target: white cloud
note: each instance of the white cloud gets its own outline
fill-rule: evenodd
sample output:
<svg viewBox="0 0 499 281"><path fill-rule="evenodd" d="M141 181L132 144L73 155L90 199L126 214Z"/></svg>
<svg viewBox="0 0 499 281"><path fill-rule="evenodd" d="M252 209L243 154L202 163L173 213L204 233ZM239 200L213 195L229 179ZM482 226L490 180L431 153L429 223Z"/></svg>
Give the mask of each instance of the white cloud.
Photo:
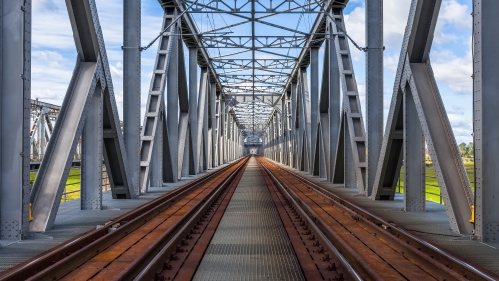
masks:
<svg viewBox="0 0 499 281"><path fill-rule="evenodd" d="M471 51L467 52L464 56L460 57L448 50L442 51L434 51L431 53L432 65L437 82L444 84L452 90L454 94L463 95L472 95L472 79L471 77L473 69L472 64Z"/></svg>

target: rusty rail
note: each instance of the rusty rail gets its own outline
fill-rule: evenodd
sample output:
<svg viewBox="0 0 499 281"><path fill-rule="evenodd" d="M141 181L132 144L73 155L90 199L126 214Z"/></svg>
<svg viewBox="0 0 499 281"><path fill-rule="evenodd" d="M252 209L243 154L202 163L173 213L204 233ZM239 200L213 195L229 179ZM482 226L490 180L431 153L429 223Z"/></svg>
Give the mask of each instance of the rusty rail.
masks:
<svg viewBox="0 0 499 281"><path fill-rule="evenodd" d="M499 280L496 275L462 260L425 241L413 234L409 233L353 204L304 178L267 160L259 159L267 170L289 195L315 222L328 238L341 252L356 271L366 280L387 279L387 271L391 268L398 268L392 273L401 277L410 279L416 276L416 270L421 276L428 275L419 279L431 278L439 280ZM387 259L392 261L389 267L373 263L374 259L369 260L368 256L373 252L377 253L387 263ZM351 234L339 234L338 229L340 225L345 228L340 231L351 231ZM351 243L360 243L365 244L365 251L361 247ZM361 236L359 240L351 239L355 235ZM362 233L358 235L355 231L362 229ZM415 270L408 270L412 266Z"/></svg>
<svg viewBox="0 0 499 281"><path fill-rule="evenodd" d="M273 200L277 208L301 266L304 274L307 280L336 280L338 281L351 280L361 281L362 279L327 238L308 215L289 194L282 185L268 169L259 162L260 169L271 194Z"/></svg>
<svg viewBox="0 0 499 281"><path fill-rule="evenodd" d="M207 190L205 196L199 197L197 202L205 202L206 198L224 188L250 158L246 157L240 160L199 178L173 191L147 203L105 224L103 228L91 230L79 236L10 269L0 274L0 280L38 280L47 279L54 280L59 279L75 268L87 261L142 226L170 208L178 202L194 193L202 186L217 180L219 185L204 188ZM192 211L179 220L185 223L191 215L201 207L202 203L190 206ZM179 222L174 228L179 229L183 225ZM169 232L171 238L175 232Z"/></svg>

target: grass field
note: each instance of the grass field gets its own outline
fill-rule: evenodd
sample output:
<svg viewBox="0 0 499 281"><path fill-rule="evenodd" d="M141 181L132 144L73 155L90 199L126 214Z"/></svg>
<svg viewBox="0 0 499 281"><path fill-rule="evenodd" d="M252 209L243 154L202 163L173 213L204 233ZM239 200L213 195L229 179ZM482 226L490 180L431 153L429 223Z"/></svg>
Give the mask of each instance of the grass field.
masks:
<svg viewBox="0 0 499 281"><path fill-rule="evenodd" d="M440 189L438 186L438 182L436 178L435 171L432 167L431 162L427 162L426 169L426 198L427 200L439 203L443 203L440 198ZM70 169L70 173L66 182L66 187L65 192L70 194L63 195L60 202L72 200L80 198L80 168ZM465 162L464 164L473 189L474 191L474 174L473 170L474 164L473 162ZM396 191L400 193L404 193L404 186L403 177L404 175L402 167L401 175ZM31 184L35 180L36 172L32 172L30 176Z"/></svg>
<svg viewBox="0 0 499 281"><path fill-rule="evenodd" d="M66 182L66 186L65 193L69 193L70 194L63 195L61 199L61 202L68 200L66 201L73 200L79 198L80 198L80 192L78 192L80 189L80 170L81 169L77 168L75 169L71 169L68 178ZM31 174L30 172L30 179L31 183L33 183L35 179L37 173L36 172L32 172Z"/></svg>
<svg viewBox="0 0 499 281"><path fill-rule="evenodd" d="M433 166L427 164L426 171L426 198L427 200L443 204L443 198L441 201L440 194L440 190ZM474 172L473 170L474 166L474 162L465 162L464 164L466 169L469 180L470 180L473 191L474 191ZM404 174L402 168L401 175L396 191L402 193L404 192L404 184L403 180Z"/></svg>

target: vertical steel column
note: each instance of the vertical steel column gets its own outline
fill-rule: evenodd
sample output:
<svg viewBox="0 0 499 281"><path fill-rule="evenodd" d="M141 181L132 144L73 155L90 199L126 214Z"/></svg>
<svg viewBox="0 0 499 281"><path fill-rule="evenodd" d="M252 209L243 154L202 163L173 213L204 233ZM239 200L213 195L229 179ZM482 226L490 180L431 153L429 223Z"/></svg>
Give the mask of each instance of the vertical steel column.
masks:
<svg viewBox="0 0 499 281"><path fill-rule="evenodd" d="M320 162L318 157L317 149L318 131L319 117L318 119L319 111L319 47L312 47L310 50L310 107L311 132L310 157L310 174L319 176L319 168Z"/></svg>
<svg viewBox="0 0 499 281"><path fill-rule="evenodd" d="M229 113L227 113L227 127L226 131L227 145L227 159L229 162L232 161L232 139L231 135L232 125L232 115Z"/></svg>
<svg viewBox="0 0 499 281"><path fill-rule="evenodd" d="M499 9L499 2L492 0L474 0L474 25L473 36L474 54L474 129L475 177L476 183L475 206L475 234L481 237L483 242L499 242L499 206L498 202L499 196L499 160L499 131L496 126L499 118L499 94L499 82L497 75L499 68L499 56L497 49L499 42L499 30L497 26L497 13Z"/></svg>
<svg viewBox="0 0 499 281"><path fill-rule="evenodd" d="M404 184L404 209L408 212L414 212L425 211L425 144L423 131L419 119L414 99L410 90L410 87L407 86L405 90L403 101L404 100L404 158L405 169Z"/></svg>
<svg viewBox="0 0 499 281"><path fill-rule="evenodd" d="M221 106L220 99L220 93L216 92L216 86L212 83L212 94L211 92L213 103L213 115L214 117L212 125L213 143L213 167L217 167L221 165L220 160L221 159L220 154L220 146L221 148L220 141L220 110Z"/></svg>
<svg viewBox="0 0 499 281"><path fill-rule="evenodd" d="M198 84L197 75L198 71L197 58L197 54L198 50L197 47L189 47L189 86L189 121L191 130L190 131L191 142L193 155L192 156L194 167L194 174L199 174L199 168L200 146L198 140ZM202 85L199 85L199 91L202 91Z"/></svg>
<svg viewBox="0 0 499 281"><path fill-rule="evenodd" d="M209 87L209 78L208 69L204 66L201 70L201 75L199 85L198 103L197 114L196 126L197 130L197 138L195 139L197 148L197 165L196 163L198 173L201 171L206 170L206 166L208 159L207 155L208 129L208 101L210 88Z"/></svg>
<svg viewBox="0 0 499 281"><path fill-rule="evenodd" d="M128 160L128 168L130 175L130 180L129 184L135 188L139 186L140 174L139 145L140 147L140 128L141 84L141 52L140 48L141 30L141 0L124 0L123 31L124 32L123 39L123 111L123 130L125 147Z"/></svg>
<svg viewBox="0 0 499 281"><path fill-rule="evenodd" d="M31 0L0 0L0 136L0 240L20 240L27 237L29 223L28 218L28 207L30 187L30 114L31 72Z"/></svg>
<svg viewBox="0 0 499 281"><path fill-rule="evenodd" d="M220 105L221 107L221 119L220 136L219 134L220 140L220 164L224 164L227 163L226 153L227 149L226 126L227 126L226 121L226 111L227 111L225 98L221 97Z"/></svg>
<svg viewBox="0 0 499 281"><path fill-rule="evenodd" d="M94 93L90 93L88 111L82 134L81 172L81 186L80 190L81 196L81 210L95 209L99 210L102 209L102 176L103 152L102 144L103 140L102 117L102 89L100 84L97 84Z"/></svg>
<svg viewBox="0 0 499 281"><path fill-rule="evenodd" d="M209 113L210 123L209 127L211 128L210 135L211 133L211 145L210 149L211 157L210 168L214 168L218 166L218 139L217 135L218 129L218 121L219 115L218 111L219 105L219 101L217 100L216 85L217 84L211 83L208 85L210 86L209 97L210 103L209 101L210 106Z"/></svg>
<svg viewBox="0 0 499 281"><path fill-rule="evenodd" d="M372 191L376 174L378 162L380 154L383 136L383 0L366 0L366 42L367 46L366 61L366 103L367 125L367 134L366 149L367 153L366 192L366 196L370 196Z"/></svg>
<svg viewBox="0 0 499 281"><path fill-rule="evenodd" d="M290 152L291 160L291 167L296 169L298 167L297 163L297 159L298 151L297 153L298 148L298 144L296 139L297 135L298 135L296 130L297 120L296 121L297 115L297 83L293 82L291 85L291 131L290 135L291 139L291 154Z"/></svg>
<svg viewBox="0 0 499 281"><path fill-rule="evenodd" d="M279 127L281 132L280 139L280 148L281 146L280 153L280 158L281 156L280 163L283 164L287 164L286 161L287 157L286 155L287 151L286 146L286 142L285 140L287 135L286 128L286 120L287 122L286 113L286 101L287 93L281 101L280 99L281 113L280 117L281 123L280 121Z"/></svg>

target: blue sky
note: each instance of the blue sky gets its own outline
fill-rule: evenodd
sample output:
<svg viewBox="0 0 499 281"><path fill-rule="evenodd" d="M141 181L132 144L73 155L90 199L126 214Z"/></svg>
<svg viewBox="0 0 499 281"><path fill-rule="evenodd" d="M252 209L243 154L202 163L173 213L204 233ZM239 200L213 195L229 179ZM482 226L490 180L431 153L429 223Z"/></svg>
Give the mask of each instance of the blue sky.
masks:
<svg viewBox="0 0 499 281"><path fill-rule="evenodd" d="M472 142L472 95L471 30L472 26L471 7L471 0L443 0L431 53L431 59L434 71L449 118L458 142ZM55 104L61 104L67 88L75 62L76 55L72 33L64 0L39 0L33 2L32 97ZM400 48L409 10L410 0L384 0L384 8L385 18L384 35L386 50L384 54L384 92L385 116L387 114L393 90L393 82L400 52ZM99 11L100 22L103 30L118 104L121 113L122 103L122 0L95 0ZM345 22L348 34L360 45L365 46L364 22L365 18L364 0L351 0L345 11ZM162 11L156 0L142 0L142 46L146 44L160 32ZM155 45L148 50L142 53L142 105L145 106L157 46ZM364 108L365 72L364 53L351 48L354 66L362 102ZM206 20L200 27L209 26Z"/></svg>

